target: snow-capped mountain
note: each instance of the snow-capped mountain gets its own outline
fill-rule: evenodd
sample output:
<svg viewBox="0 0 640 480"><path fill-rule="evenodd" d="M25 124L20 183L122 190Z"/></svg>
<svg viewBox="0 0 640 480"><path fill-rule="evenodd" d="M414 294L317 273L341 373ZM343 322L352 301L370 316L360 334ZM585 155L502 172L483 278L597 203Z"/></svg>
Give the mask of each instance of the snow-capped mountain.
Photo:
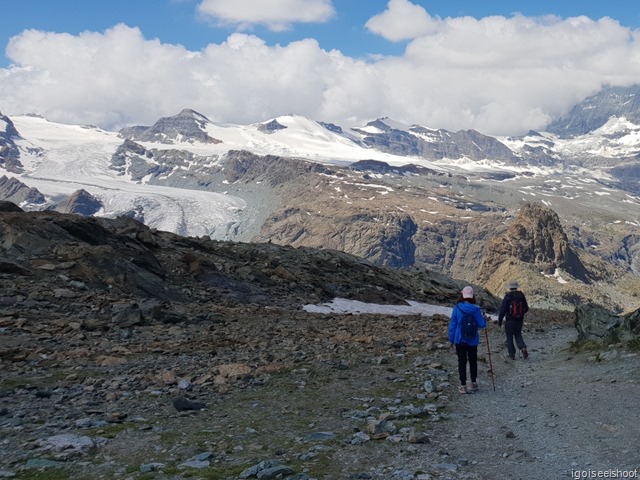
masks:
<svg viewBox="0 0 640 480"><path fill-rule="evenodd" d="M210 186L222 172L230 152L245 151L260 155L301 159L327 165L362 168L363 162L375 161L392 169L410 165L448 175L464 174L504 180L524 175L542 178L571 171L635 195L640 193L638 158L640 147L640 127L627 118L612 116L598 128L570 138L560 138L556 134L534 132L519 138L494 138L475 131L452 132L415 125L404 125L384 117L361 127L347 128L315 121L296 115L286 115L259 124L241 125L215 123L193 110L185 109L177 115L159 119L153 126L133 126L117 132L109 132L93 127L57 124L35 116L0 117L1 166L6 173L39 190L53 204L80 189L88 190L104 205L97 215L130 214L152 226L188 235L210 235L223 238L228 236L232 226L241 223L240 214L246 207L245 201ZM635 88L625 92L616 89L586 100L585 105L575 107L565 125L579 124L580 112L587 112L593 124L595 103L607 105L600 117L620 105L633 119L640 108L635 108ZM553 130L574 131L555 121Z"/></svg>
<svg viewBox="0 0 640 480"><path fill-rule="evenodd" d="M640 126L624 117L612 116L596 129L571 138L560 138L556 134L532 132L520 138L495 138L473 131L452 132L415 125L404 125L384 117L361 127L344 128L294 115L282 116L259 124L241 125L215 123L193 110L185 109L177 115L159 119L153 126L133 126L117 132L109 132L94 127L56 124L36 116L0 117L0 165L9 177L14 177L45 195L50 206L80 189L85 189L103 204L97 215L132 215L151 226L188 235L211 235L217 238L228 238L241 222L247 201L211 186L224 170L230 152L245 151L264 156L301 159L326 165L361 168L373 161L392 169L406 169L408 165L447 175L474 175L487 179L503 180L523 176L542 178L572 172L635 195L640 194L638 153L640 149ZM616 90L596 98L625 98L626 102L609 102L607 109L623 103L628 114L634 89L624 94ZM585 101L587 106L573 108L570 124L578 123L578 112L587 111L593 117L594 97ZM561 129L556 121L555 130Z"/></svg>
<svg viewBox="0 0 640 480"><path fill-rule="evenodd" d="M546 130L563 138L569 138L587 134L605 125L612 116L623 117L636 124L640 124L640 85L634 85L629 87L611 87L603 89L595 95L587 98L580 103L574 106L568 114L551 122Z"/></svg>

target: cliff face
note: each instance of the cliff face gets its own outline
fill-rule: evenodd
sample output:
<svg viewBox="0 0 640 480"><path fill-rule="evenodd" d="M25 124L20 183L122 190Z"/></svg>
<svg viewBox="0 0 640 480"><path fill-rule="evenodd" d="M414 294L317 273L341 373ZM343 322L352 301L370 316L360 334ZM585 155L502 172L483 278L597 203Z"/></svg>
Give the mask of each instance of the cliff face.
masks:
<svg viewBox="0 0 640 480"><path fill-rule="evenodd" d="M336 209L325 211L321 214L309 215L303 210L296 208L290 208L270 218L265 224L258 241L270 240L277 243L298 246L307 246L340 250L366 259L380 265L395 267L412 267L415 263L416 246L414 242L414 236L418 227L410 216L369 211L353 211Z"/></svg>

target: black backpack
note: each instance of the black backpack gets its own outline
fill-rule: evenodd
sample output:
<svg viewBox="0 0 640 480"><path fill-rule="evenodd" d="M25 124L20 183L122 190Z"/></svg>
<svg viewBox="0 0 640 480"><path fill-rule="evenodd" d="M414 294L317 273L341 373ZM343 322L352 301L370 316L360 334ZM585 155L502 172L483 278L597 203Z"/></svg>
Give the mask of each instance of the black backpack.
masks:
<svg viewBox="0 0 640 480"><path fill-rule="evenodd" d="M524 318L525 312L525 300L522 295L518 295L511 298L509 305L508 312L508 316L513 319L520 320Z"/></svg>
<svg viewBox="0 0 640 480"><path fill-rule="evenodd" d="M478 325L474 314L470 313L466 313L459 309L462 314L461 323L461 341L471 341L475 340L477 333L478 329Z"/></svg>

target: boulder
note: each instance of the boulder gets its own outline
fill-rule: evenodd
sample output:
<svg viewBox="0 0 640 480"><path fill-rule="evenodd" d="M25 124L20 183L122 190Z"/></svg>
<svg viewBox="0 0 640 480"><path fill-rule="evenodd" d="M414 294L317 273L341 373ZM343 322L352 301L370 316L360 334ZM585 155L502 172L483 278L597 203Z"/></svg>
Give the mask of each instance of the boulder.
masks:
<svg viewBox="0 0 640 480"><path fill-rule="evenodd" d="M575 312L575 327L578 332L578 341L615 342L620 341L627 342L640 340L640 309L626 315L621 316L614 313L602 306L594 304L587 304L576 307Z"/></svg>

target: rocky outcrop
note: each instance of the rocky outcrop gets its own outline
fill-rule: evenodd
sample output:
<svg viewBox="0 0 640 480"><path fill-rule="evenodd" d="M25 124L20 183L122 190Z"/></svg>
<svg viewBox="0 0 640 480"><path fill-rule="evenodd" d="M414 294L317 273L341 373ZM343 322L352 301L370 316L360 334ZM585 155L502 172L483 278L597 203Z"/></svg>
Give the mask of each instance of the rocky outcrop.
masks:
<svg viewBox="0 0 640 480"><path fill-rule="evenodd" d="M60 288L87 289L102 291L120 291L124 294L164 299L181 299L183 295L177 286L165 281L167 273L154 254L155 239L149 229L131 219L124 217L113 220L62 214L55 212L13 212L0 214L0 236L2 240L0 254L13 260L40 282L48 282Z"/></svg>
<svg viewBox="0 0 640 480"><path fill-rule="evenodd" d="M545 274L552 275L559 270L566 272L585 283L589 283L589 273L572 248L558 216L554 211L539 203L526 203L519 209L518 216L508 227L505 233L492 239L487 246L486 255L479 272L479 278L487 280L497 271L502 264L510 262L518 262Z"/></svg>
<svg viewBox="0 0 640 480"><path fill-rule="evenodd" d="M432 160L468 158L474 160L480 160L490 158L510 162L516 161L512 151L506 146L495 138L487 136L473 130L453 132L440 129L436 130L414 125L407 130L392 127L388 119L382 118L367 124L365 128L352 128L354 132L363 135L363 143L371 148L397 155L412 156L417 156Z"/></svg>
<svg viewBox="0 0 640 480"><path fill-rule="evenodd" d="M24 170L19 159L20 155L20 151L15 143L15 139L19 138L19 134L10 118L4 115L0 111L0 165L6 170L13 173L20 173Z"/></svg>
<svg viewBox="0 0 640 480"><path fill-rule="evenodd" d="M304 175L312 173L331 175L337 174L334 170L317 163L271 155L260 156L247 151L232 151L228 152L224 160L224 170L225 180L231 183L239 181L244 183L253 182L265 182L274 187L280 186L298 179Z"/></svg>
<svg viewBox="0 0 640 480"><path fill-rule="evenodd" d="M45 197L35 188L29 187L16 178L3 175L0 179L0 199L18 204L22 204L24 203L36 205L43 205L46 201Z"/></svg>
<svg viewBox="0 0 640 480"><path fill-rule="evenodd" d="M287 127L281 124L276 120L275 119L266 123L260 124L258 127L258 131L262 132L263 133L270 134L276 132L276 131L286 129Z"/></svg>
<svg viewBox="0 0 640 480"><path fill-rule="evenodd" d="M177 171L178 174L196 178L196 185L201 184L206 185L209 180L209 176L199 171L201 165L209 164L209 157L198 156L186 150L170 149L147 149L138 143L127 138L111 157L111 168L121 175L128 175L134 182L163 183L171 183L170 176Z"/></svg>
<svg viewBox="0 0 640 480"><path fill-rule="evenodd" d="M640 342L640 309L626 315L617 315L602 306L593 304L578 305L575 310L575 327L578 333L578 340L583 341L594 341L602 343L631 342Z"/></svg>
<svg viewBox="0 0 640 480"><path fill-rule="evenodd" d="M72 194L68 199L55 206L53 209L62 213L69 213L78 214L84 216L92 216L99 212L103 208L103 204L96 198L84 189L80 189Z"/></svg>
<svg viewBox="0 0 640 480"><path fill-rule="evenodd" d="M414 164L410 164L399 166L392 166L385 162L376 160L363 160L352 163L349 167L352 170L378 174L386 174L409 175L413 174L418 175L430 175L448 177L450 174Z"/></svg>
<svg viewBox="0 0 640 480"><path fill-rule="evenodd" d="M516 218L507 222L505 227L498 227L499 233L487 241L474 281L483 285L496 296L503 296L510 280L517 279L533 305L543 308L573 309L576 305L593 302L614 310L637 305L637 296L634 292L638 285L632 274L627 273L628 266L621 261L617 266L589 253L584 247L574 246L568 239L556 213L542 204L528 203L521 207Z"/></svg>

